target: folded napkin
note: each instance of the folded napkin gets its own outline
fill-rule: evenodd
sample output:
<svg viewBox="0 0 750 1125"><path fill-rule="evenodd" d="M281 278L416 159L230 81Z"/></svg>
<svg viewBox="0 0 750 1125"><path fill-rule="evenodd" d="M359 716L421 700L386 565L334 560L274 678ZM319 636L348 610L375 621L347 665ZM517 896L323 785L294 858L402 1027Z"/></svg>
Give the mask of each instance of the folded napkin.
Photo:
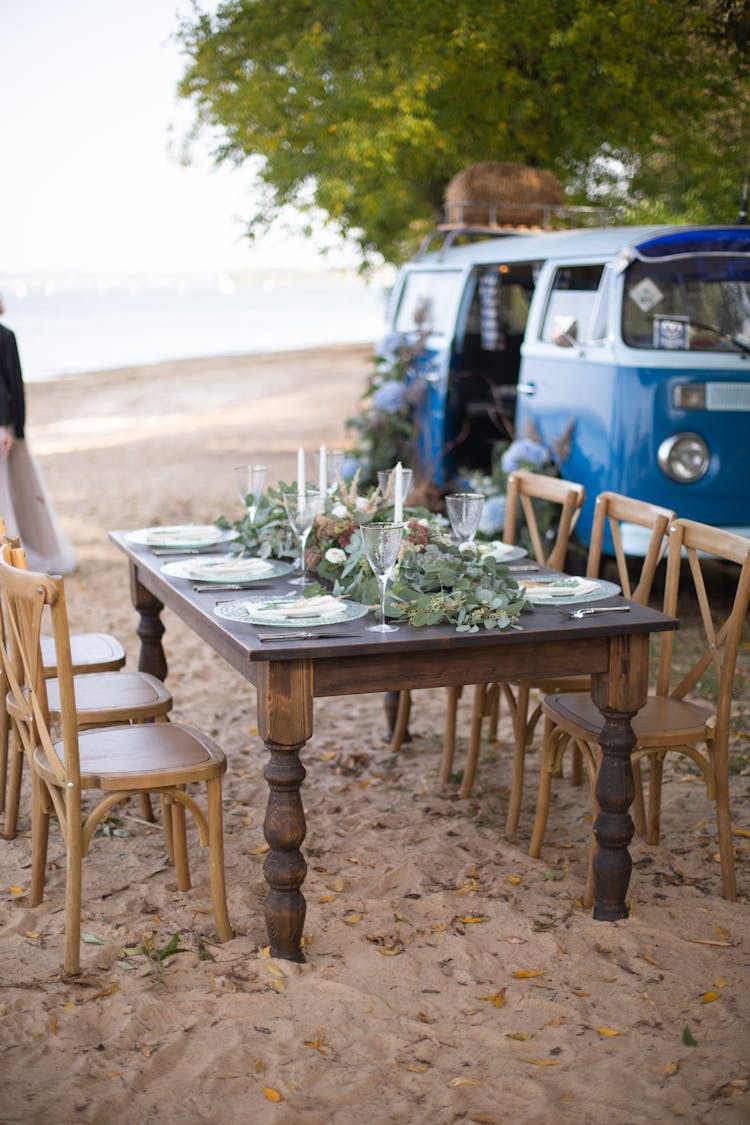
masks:
<svg viewBox="0 0 750 1125"><path fill-rule="evenodd" d="M524 580L521 584L530 600L556 599L590 593L597 588L598 583L594 580L571 576L565 576L554 579L541 579L532 581Z"/></svg>
<svg viewBox="0 0 750 1125"><path fill-rule="evenodd" d="M499 541L492 541L485 544L481 543L477 544L481 556L490 556L500 561L509 555L517 555L517 548L512 545L507 545Z"/></svg>
<svg viewBox="0 0 750 1125"><path fill-rule="evenodd" d="M246 558L222 560L198 563L189 570L192 578L206 579L238 580L257 577L271 572L274 568L272 563L265 559L250 557Z"/></svg>
<svg viewBox="0 0 750 1125"><path fill-rule="evenodd" d="M317 618L339 613L345 611L345 605L341 600L330 595L322 595L312 597L260 605L256 602L247 603L248 609L255 615L261 616L269 621L276 620L282 621L290 619L305 618Z"/></svg>
<svg viewBox="0 0 750 1125"><path fill-rule="evenodd" d="M203 543L213 543L220 535L218 529L209 525L197 525L193 526L168 526L151 528L148 532L148 537L151 542L175 545Z"/></svg>

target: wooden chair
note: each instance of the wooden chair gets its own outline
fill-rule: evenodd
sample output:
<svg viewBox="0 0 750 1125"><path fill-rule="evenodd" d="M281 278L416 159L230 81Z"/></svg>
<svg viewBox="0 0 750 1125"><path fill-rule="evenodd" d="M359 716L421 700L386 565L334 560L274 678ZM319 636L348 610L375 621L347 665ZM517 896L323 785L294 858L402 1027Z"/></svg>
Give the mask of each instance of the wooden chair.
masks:
<svg viewBox="0 0 750 1125"><path fill-rule="evenodd" d="M630 757L634 763L649 760L648 842L659 843L663 759L669 751L688 756L701 770L709 798L715 801L724 897L735 900L736 888L729 805L728 740L736 662L750 599L750 542L747 538L688 520L677 519L670 528L663 612L678 617L680 585L685 555L691 587L682 593L699 607L706 646L696 659L694 652L681 652L679 631L662 634L656 685L644 708L634 716L633 727L637 741ZM544 700L545 730L536 819L529 853L539 857L546 829L552 776L557 771L567 746L573 744L581 750L593 792L599 763L598 739L603 723L600 713L586 694L549 694ZM704 572L711 559L733 565L722 570L721 581L733 583L731 606L720 611L710 603ZM589 874L586 898L591 901L592 880Z"/></svg>
<svg viewBox="0 0 750 1125"><path fill-rule="evenodd" d="M184 809L189 809L197 822L201 842L209 847L211 892L217 931L222 942L233 937L226 907L223 850L221 779L226 769L225 755L210 738L194 728L174 723L154 723L91 728L83 731L79 728L63 579L10 566L10 547L0 549L0 595L8 633L9 651L3 647L0 654L17 715L16 727L32 769L32 863L30 905L38 905L43 899L50 814L59 820L67 853L64 972L72 975L80 971L82 864L97 826L117 803L144 792L157 792L163 797L172 835L178 886L182 891L190 888ZM52 735L48 699L49 681L44 677L40 641L42 616L47 606L51 612L58 665L60 740ZM206 784L208 804L207 817L185 787L198 781ZM100 792L100 798L88 812L83 808L82 795L88 790Z"/></svg>
<svg viewBox="0 0 750 1125"><path fill-rule="evenodd" d="M172 696L162 682L146 673L119 671L93 671L76 674L77 666L73 661L71 644L71 665L73 669L78 724L81 729L123 723L134 723L163 720L172 707ZM11 839L16 835L24 759L23 747L15 729L20 711L12 692L6 697L5 713L6 717L5 746L6 756L8 748L8 719L13 736L10 761L4 772L8 776L4 838ZM42 670L47 682L47 699L52 722L58 719L61 708L59 678L49 674L56 669L55 637L49 638L50 644L40 634L40 651L42 655ZM25 553L22 548L15 548L7 544L7 558L10 565L26 569ZM142 813L146 819L154 820L149 797L146 793L141 800ZM55 658L54 665L44 661L44 649ZM92 654L97 646L87 642L84 646ZM2 616L0 613L0 644L3 636Z"/></svg>
<svg viewBox="0 0 750 1125"><path fill-rule="evenodd" d="M586 578L601 578L605 562L612 558L623 595L639 604L647 605L659 563L666 551L668 529L675 516L672 510L611 492L604 492L597 497L586 569ZM517 830L523 793L525 758L527 748L531 743L542 712L542 699L532 708L531 693L590 691L590 678L586 676L551 679L541 677L534 680L506 682L499 687L508 704L513 723L514 757L510 796L505 831L508 836L514 835ZM649 531L648 543L636 582L631 581L632 564L623 547L623 524L630 524ZM638 787L638 799L634 808L639 832L644 833L642 791ZM478 730L473 729L473 738L470 744L470 758L478 755ZM573 781L580 784L580 757L575 755ZM614 556L604 556L604 544L608 530Z"/></svg>
<svg viewBox="0 0 750 1125"><path fill-rule="evenodd" d="M518 469L509 476L503 542L514 545L517 541L518 515L522 514L535 562L559 570L563 569L570 540L585 499L585 488L578 483ZM475 684L468 750L460 792L460 798L468 798L472 791L477 769L483 720L487 716L492 733L497 730L501 684ZM447 783L453 768L455 744L457 703L461 693L460 688L449 688L444 743L440 774L441 785ZM509 685L503 685L505 695L511 707L511 714L525 717L528 706L528 687L522 683L515 697ZM556 528L553 540L546 541L538 518L540 502L545 513L554 512L553 524Z"/></svg>
<svg viewBox="0 0 750 1125"><path fill-rule="evenodd" d="M125 649L116 638L106 633L71 633L71 649L74 673L88 673L120 670L124 666L126 659ZM8 781L9 716L4 704L0 708L0 813L5 812ZM46 675L53 678L56 674L56 658L53 636L41 635L42 657ZM8 542L11 546L20 547L20 542L7 536L4 518L0 515L0 544ZM7 691L0 673L0 698L4 701Z"/></svg>

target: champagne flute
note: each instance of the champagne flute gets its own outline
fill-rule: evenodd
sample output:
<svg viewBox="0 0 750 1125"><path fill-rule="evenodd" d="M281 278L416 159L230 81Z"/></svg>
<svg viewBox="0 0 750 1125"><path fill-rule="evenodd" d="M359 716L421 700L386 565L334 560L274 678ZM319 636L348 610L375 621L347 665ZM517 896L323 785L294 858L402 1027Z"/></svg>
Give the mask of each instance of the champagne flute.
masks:
<svg viewBox="0 0 750 1125"><path fill-rule="evenodd" d="M323 498L318 490L301 490L297 492L287 492L283 494L284 504L289 521L298 541L300 554L299 563L299 577L290 580L290 584L304 586L309 585L306 578L305 555L305 544L317 514L322 510Z"/></svg>
<svg viewBox="0 0 750 1125"><path fill-rule="evenodd" d="M473 541L480 522L485 498L483 494L475 493L458 493L446 495L446 509L454 534L458 540L460 547Z"/></svg>
<svg viewBox="0 0 750 1125"><path fill-rule="evenodd" d="M385 623L385 599L387 583L397 562L402 541L404 525L400 523L371 523L360 526L360 531L367 560L378 582L380 593L380 624L366 626L367 631L383 633L397 631L399 627Z"/></svg>
<svg viewBox="0 0 750 1125"><path fill-rule="evenodd" d="M267 468L263 465L250 464L237 467L234 471L238 494L246 510L251 525L254 524L257 511L265 485Z"/></svg>

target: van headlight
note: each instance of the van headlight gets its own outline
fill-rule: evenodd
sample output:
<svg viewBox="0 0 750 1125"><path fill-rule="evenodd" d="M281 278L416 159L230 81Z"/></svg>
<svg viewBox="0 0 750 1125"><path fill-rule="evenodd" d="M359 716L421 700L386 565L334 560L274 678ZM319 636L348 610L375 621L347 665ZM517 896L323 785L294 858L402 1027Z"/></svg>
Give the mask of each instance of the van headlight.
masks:
<svg viewBox="0 0 750 1125"><path fill-rule="evenodd" d="M659 447L657 455L659 466L666 475L677 482L684 483L694 482L704 476L708 469L710 461L709 449L705 442L699 435L692 433L681 433L665 439Z"/></svg>

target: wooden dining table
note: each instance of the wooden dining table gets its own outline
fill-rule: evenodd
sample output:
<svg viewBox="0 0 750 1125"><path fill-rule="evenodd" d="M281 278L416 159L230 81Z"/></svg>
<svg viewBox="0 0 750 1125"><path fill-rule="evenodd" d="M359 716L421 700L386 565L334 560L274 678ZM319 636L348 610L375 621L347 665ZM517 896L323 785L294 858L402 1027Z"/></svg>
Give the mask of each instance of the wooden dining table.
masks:
<svg viewBox="0 0 750 1125"><path fill-rule="evenodd" d="M594 919L612 921L628 917L627 895L632 865L629 848L634 829L629 810L635 794L630 753L636 741L630 721L646 701L650 636L677 627L676 619L616 596L596 605L629 605L629 611L572 618L550 605L522 612L520 629L459 633L450 625L414 628L404 623L396 632L381 634L365 631L371 616L325 628L327 637L293 638L281 628L271 642L257 639L269 628L219 617L214 611L219 599L251 597L253 592L194 591L192 580L162 574L163 559L151 547L129 542L124 531L112 531L109 537L129 559L131 600L139 616L137 631L141 643L139 669L166 679L162 610L168 608L256 688L258 731L270 755L264 773L269 790L263 831L269 848L263 869L268 888L264 906L272 956L303 962L301 942L306 906L302 889L307 869L301 846L307 832L300 788L307 774L299 755L313 732L314 698L496 682L527 677L591 674L591 697L604 718L600 741L602 759L595 792L599 810L594 829L598 847L594 861ZM275 592L288 595L293 590L283 578L272 583Z"/></svg>

